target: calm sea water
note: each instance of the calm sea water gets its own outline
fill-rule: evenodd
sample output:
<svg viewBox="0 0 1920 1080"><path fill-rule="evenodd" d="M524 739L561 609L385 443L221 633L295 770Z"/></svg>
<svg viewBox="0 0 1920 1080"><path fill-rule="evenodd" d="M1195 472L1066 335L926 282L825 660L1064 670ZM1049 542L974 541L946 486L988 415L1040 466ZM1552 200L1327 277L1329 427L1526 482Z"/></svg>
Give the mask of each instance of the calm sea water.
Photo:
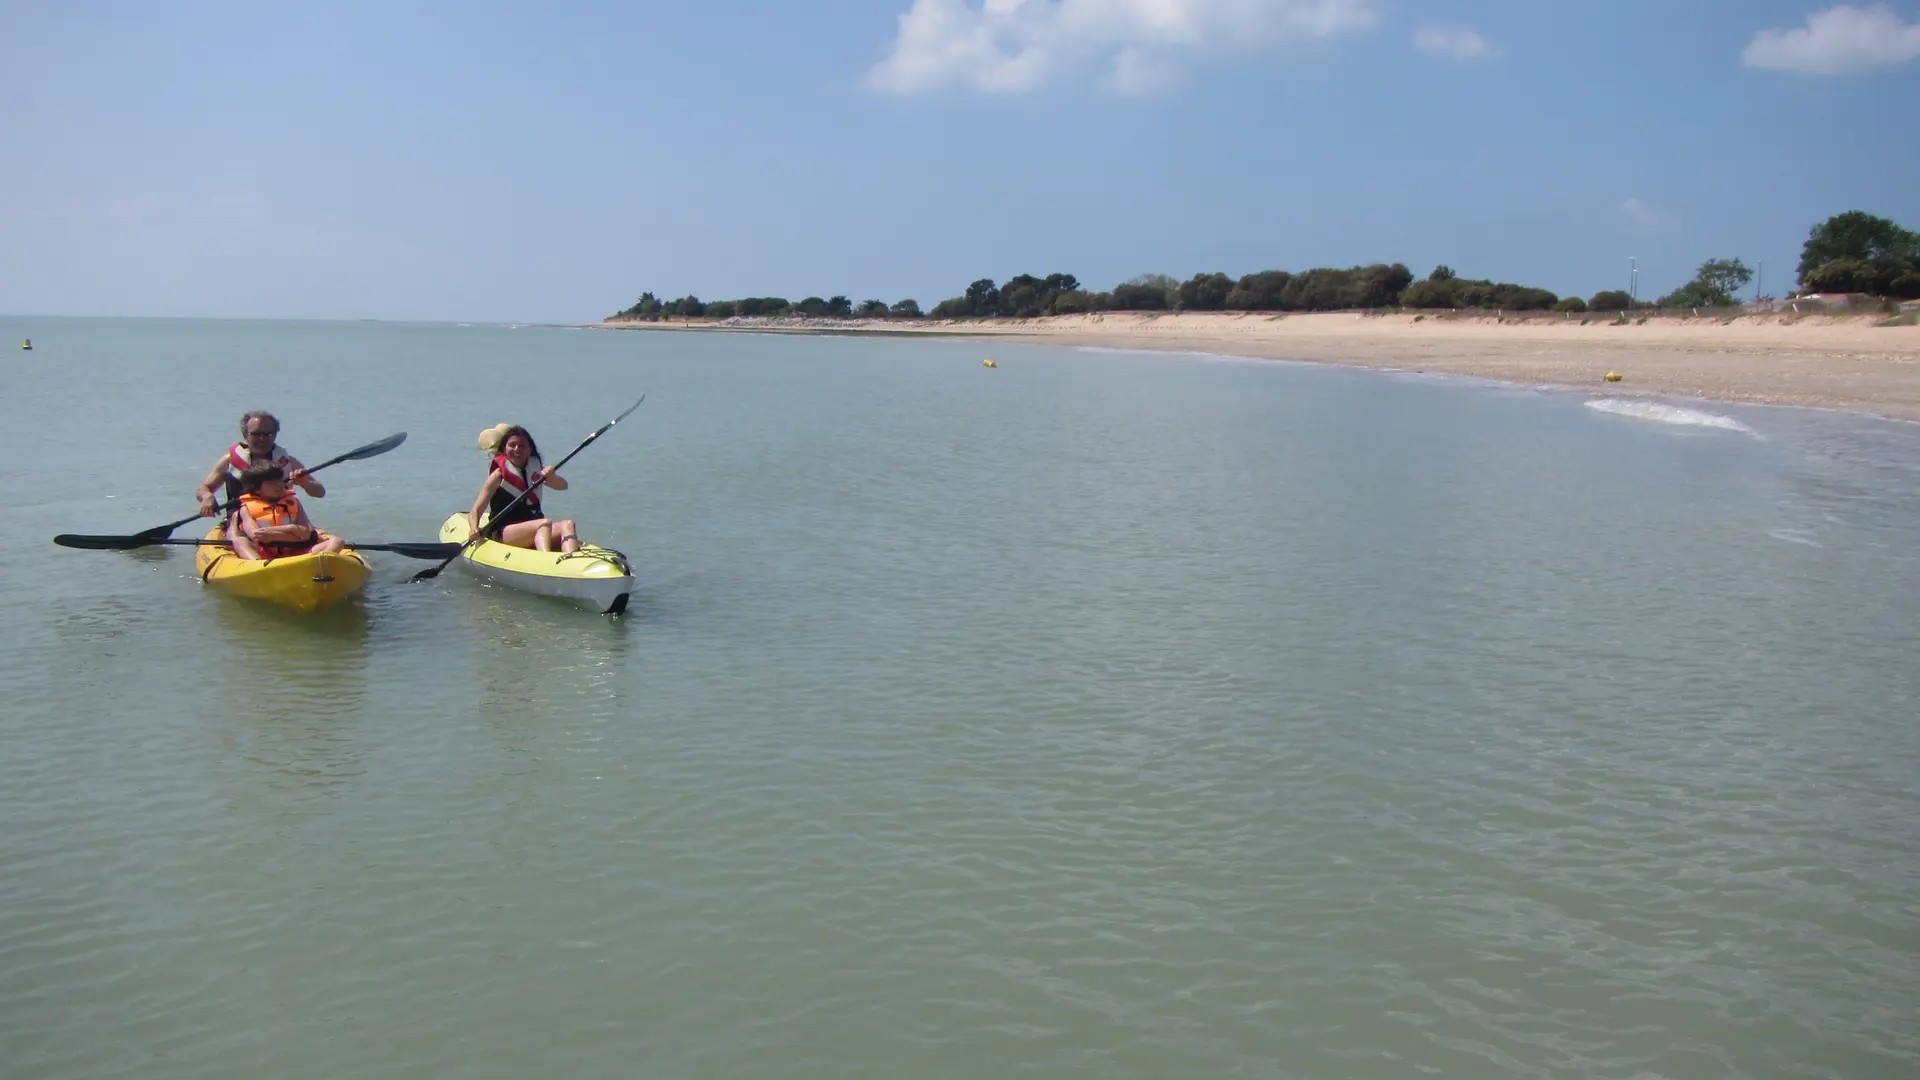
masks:
<svg viewBox="0 0 1920 1080"><path fill-rule="evenodd" d="M4 319L5 403L7 512L0 525L0 1075L36 1078L671 1077L1907 1077L1920 1067L1920 427L1835 414L1665 403L1293 365L946 342L646 334L471 326ZM277 410L286 446L311 462L404 429L399 451L327 470L317 521L360 542L429 538L484 478L478 430L516 420L556 459L644 390L647 404L573 463L555 505L639 567L629 614L602 618L447 576L409 585L416 563L385 555L362 602L311 618L206 592L184 548L101 554L54 547L54 532L131 532L191 512L190 492L249 407Z"/></svg>

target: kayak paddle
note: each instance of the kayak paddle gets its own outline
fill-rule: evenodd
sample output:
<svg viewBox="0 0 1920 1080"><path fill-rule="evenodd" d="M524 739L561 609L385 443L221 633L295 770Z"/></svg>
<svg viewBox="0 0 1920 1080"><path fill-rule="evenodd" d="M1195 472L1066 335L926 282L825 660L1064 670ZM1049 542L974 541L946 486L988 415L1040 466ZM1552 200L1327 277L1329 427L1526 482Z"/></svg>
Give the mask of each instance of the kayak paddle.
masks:
<svg viewBox="0 0 1920 1080"><path fill-rule="evenodd" d="M177 528L207 516L198 514L127 536L78 536L67 534L54 537L54 543L64 546L108 550L123 550L144 546L144 543L128 543L120 546L104 543L71 543L72 540L97 541L148 539L159 539L167 537ZM407 437L407 432L400 432L322 462L305 470L309 474L332 465L351 460L359 460L383 454L401 445ZM215 514L232 507L216 505Z"/></svg>
<svg viewBox="0 0 1920 1080"><path fill-rule="evenodd" d="M428 568L413 575L409 580L415 582L429 580L437 576L467 547L496 530L495 521L505 517L546 481L543 475L530 485L496 515L489 515L488 524L465 543L457 546L457 550L438 566ZM642 397L625 411L592 433L581 443L552 467L556 471L589 445L638 408L646 400L644 392Z"/></svg>
<svg viewBox="0 0 1920 1080"><path fill-rule="evenodd" d="M125 550L156 545L179 546L229 546L228 541L217 539L187 539L160 537L126 536L104 536L64 534L55 538L56 543L73 548L93 550ZM416 559L433 560L456 556L465 545L451 542L435 543L397 542L393 543L346 544L352 550L389 552Z"/></svg>

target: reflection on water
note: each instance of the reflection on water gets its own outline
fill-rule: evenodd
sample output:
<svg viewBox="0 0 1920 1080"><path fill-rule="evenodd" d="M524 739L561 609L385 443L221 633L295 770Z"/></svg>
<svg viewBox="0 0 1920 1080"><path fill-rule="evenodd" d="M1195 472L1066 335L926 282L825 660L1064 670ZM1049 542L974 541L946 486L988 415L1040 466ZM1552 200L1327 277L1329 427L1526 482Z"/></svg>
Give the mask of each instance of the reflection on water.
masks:
<svg viewBox="0 0 1920 1080"><path fill-rule="evenodd" d="M365 750L355 736L366 717L367 668L372 620L359 598L316 612L302 613L274 605L215 595L209 597L220 632L220 654L209 668L207 714L225 742L238 746L244 759L279 776L292 778L330 795L365 774Z"/></svg>
<svg viewBox="0 0 1920 1080"><path fill-rule="evenodd" d="M596 728L624 712L628 699L623 674L637 637L631 618L600 616L542 598L500 588L458 588L453 598L476 641L480 710L509 745L519 741L513 734L524 722L563 727L579 741L597 741Z"/></svg>

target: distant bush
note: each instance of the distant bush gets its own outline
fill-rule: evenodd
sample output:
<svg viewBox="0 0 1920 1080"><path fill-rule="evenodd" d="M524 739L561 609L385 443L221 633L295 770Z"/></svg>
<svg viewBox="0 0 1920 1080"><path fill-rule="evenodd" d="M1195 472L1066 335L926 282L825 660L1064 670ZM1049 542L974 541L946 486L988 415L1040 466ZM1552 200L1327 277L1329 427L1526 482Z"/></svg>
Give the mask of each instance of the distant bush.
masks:
<svg viewBox="0 0 1920 1080"><path fill-rule="evenodd" d="M1625 290L1605 290L1595 294L1588 302L1589 309L1596 312L1627 311L1632 305L1632 297Z"/></svg>
<svg viewBox="0 0 1920 1080"><path fill-rule="evenodd" d="M1567 297L1561 300L1553 306L1552 310L1556 312L1571 313L1585 313L1588 309L1587 301L1577 297Z"/></svg>

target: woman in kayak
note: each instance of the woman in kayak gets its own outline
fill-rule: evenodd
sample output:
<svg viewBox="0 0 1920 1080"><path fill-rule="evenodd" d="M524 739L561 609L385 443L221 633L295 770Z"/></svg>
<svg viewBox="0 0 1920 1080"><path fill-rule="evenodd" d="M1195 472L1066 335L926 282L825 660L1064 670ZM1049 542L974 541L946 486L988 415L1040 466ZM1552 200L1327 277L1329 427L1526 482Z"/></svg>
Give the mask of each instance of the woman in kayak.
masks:
<svg viewBox="0 0 1920 1080"><path fill-rule="evenodd" d="M535 441L523 426L502 424L481 433L480 448L491 456L491 469L469 513L469 523L475 533L497 518L502 527L491 538L513 546L549 551L573 552L579 547L575 524L571 519L548 520L540 504L539 486L565 491L569 484L551 467L543 467ZM527 496L507 510L523 493Z"/></svg>
<svg viewBox="0 0 1920 1080"><path fill-rule="evenodd" d="M308 475L303 465L276 442L280 426L273 414L263 411L254 411L243 415L240 425L242 441L228 448L195 492L203 515L212 517L217 511L215 489L224 486L229 512L242 490L238 476L249 466L256 463L272 463L285 470L287 481L299 485L309 497L322 498L327 491L322 484Z"/></svg>
<svg viewBox="0 0 1920 1080"><path fill-rule="evenodd" d="M236 554L243 558L258 561L309 553L330 554L344 550L345 542L313 527L298 499L287 487L287 473L278 464L264 462L250 465L242 472L239 482L242 492L228 530L228 539Z"/></svg>

